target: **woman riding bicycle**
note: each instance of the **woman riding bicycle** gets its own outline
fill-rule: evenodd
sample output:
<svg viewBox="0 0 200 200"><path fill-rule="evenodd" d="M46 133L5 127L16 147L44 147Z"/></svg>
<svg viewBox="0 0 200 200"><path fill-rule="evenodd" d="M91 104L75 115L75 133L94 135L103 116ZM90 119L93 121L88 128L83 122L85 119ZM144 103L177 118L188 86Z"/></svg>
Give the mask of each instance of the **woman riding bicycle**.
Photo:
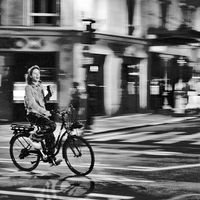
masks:
<svg viewBox="0 0 200 200"><path fill-rule="evenodd" d="M53 132L55 131L56 127L56 123L48 118L52 115L51 114L48 110L47 111L45 105L47 101L49 101L52 94L53 92L51 87L49 91L48 89L48 93L45 97L43 86L42 83L40 79L40 70L39 66L35 65L28 70L27 78L26 76L27 82L27 84L25 88L25 106L27 113L27 117L30 123L32 123L39 127L39 130L32 133L30 137L30 141L32 145L35 149L40 149L41 147L40 141L45 138L45 142L48 149L52 149L53 146L54 148L55 138ZM52 158L52 163L56 164L60 164L61 160L56 160L56 158ZM55 150L52 151L52 150L48 153L53 155L54 151Z"/></svg>

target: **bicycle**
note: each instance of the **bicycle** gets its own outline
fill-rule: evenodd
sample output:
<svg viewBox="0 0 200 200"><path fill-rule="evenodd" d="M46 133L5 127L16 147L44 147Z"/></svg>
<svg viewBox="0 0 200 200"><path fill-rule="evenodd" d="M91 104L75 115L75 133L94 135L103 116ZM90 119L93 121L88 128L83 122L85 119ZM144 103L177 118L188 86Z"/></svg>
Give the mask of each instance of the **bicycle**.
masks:
<svg viewBox="0 0 200 200"><path fill-rule="evenodd" d="M46 147L44 138L41 142L41 149L34 149L29 141L29 137L32 131L36 128L36 124L30 124L26 125L22 124L12 124L11 129L14 135L10 141L10 156L15 166L19 169L23 171L31 171L35 169L39 165L40 161L46 162L50 162L52 158L56 156L60 151L62 145L62 155L69 169L77 175L87 175L93 170L95 159L93 150L91 146L83 137L73 134L73 130L82 128L84 120L78 120L78 115L73 113L75 113L75 109L70 105L68 109L61 111L57 110L52 113L56 114L61 120L61 125L59 133L54 146L52 149L55 149L53 156L48 154L49 150ZM67 137L64 141L63 139L67 134Z"/></svg>

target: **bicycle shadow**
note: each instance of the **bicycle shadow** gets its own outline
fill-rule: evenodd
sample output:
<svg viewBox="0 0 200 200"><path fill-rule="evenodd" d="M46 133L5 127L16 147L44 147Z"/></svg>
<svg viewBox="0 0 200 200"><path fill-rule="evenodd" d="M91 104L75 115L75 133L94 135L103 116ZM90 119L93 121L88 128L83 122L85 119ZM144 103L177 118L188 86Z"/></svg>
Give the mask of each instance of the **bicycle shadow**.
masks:
<svg viewBox="0 0 200 200"><path fill-rule="evenodd" d="M52 173L52 175L49 173L47 173L42 175L36 176L40 179L49 179L44 185L43 189L43 193L45 194L49 194L50 192L54 191L54 195L58 196L73 197L80 197L84 198L85 196L93 191L95 187L95 183L90 177L84 176L79 176L75 175L63 177L59 178L59 175L57 174Z"/></svg>
<svg viewBox="0 0 200 200"><path fill-rule="evenodd" d="M84 176L80 176L74 175L76 176L68 176L61 179L57 182L56 187L60 192L56 194L58 194L62 196L79 197L83 197L88 194L92 192L94 192L93 191L95 187L95 183L90 177Z"/></svg>
<svg viewBox="0 0 200 200"><path fill-rule="evenodd" d="M17 174L15 173L4 175L8 177L6 186L3 191L9 190L14 192L10 197L9 192L5 197L3 193L0 192L0 199L4 198L7 199L11 198L11 199L20 197L20 199L27 199L27 198L35 200L49 199L49 200L57 198L62 199L73 197L83 198L93 191L95 187L95 183L90 177L84 176L71 175L62 177L60 174L52 172L40 173L42 172L28 172L24 173L20 171ZM21 196L22 192L25 195Z"/></svg>

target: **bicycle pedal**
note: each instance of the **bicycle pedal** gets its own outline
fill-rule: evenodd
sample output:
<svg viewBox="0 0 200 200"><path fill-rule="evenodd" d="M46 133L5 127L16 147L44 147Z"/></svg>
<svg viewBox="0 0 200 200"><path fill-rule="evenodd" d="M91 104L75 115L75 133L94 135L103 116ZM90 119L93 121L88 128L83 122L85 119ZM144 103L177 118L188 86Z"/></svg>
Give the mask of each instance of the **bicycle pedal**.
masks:
<svg viewBox="0 0 200 200"><path fill-rule="evenodd" d="M62 161L62 159L59 159L55 161L56 165L60 165L60 164Z"/></svg>
<svg viewBox="0 0 200 200"><path fill-rule="evenodd" d="M50 166L50 167L55 166L61 165L60 164L62 161L62 159L55 160L51 159L53 160L50 162L52 162Z"/></svg>
<svg viewBox="0 0 200 200"><path fill-rule="evenodd" d="M43 157L42 161L43 159L43 162L48 162L48 157Z"/></svg>

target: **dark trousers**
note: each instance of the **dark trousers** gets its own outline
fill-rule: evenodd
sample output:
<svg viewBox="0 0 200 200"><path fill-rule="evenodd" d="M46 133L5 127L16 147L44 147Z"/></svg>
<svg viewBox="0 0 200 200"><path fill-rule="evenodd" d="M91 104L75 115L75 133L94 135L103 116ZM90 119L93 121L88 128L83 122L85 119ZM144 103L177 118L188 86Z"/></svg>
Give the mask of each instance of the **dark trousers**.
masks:
<svg viewBox="0 0 200 200"><path fill-rule="evenodd" d="M53 132L55 131L56 127L56 123L53 121L41 115L39 115L35 113L29 113L27 116L29 122L34 124L39 127L40 130L36 132L36 134L35 136L42 139L45 139L45 142L48 149L52 149L53 150L49 151L49 153L53 153L54 151L55 150L51 148L53 148L55 144L55 138Z"/></svg>

